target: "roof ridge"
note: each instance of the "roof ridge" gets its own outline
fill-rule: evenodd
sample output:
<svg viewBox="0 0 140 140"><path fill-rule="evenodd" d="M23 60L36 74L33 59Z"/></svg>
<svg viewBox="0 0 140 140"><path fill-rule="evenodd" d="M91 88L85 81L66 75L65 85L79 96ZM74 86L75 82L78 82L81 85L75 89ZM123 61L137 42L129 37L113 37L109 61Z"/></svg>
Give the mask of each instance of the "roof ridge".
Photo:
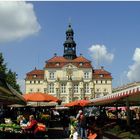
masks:
<svg viewBox="0 0 140 140"><path fill-rule="evenodd" d="M76 58L72 60L75 60L81 58L85 59L86 61L91 62L90 60L89 60L85 57L81 55Z"/></svg>
<svg viewBox="0 0 140 140"><path fill-rule="evenodd" d="M62 56L54 56L48 60L47 61L47 62L51 62L53 59L58 58L62 58L66 60L68 60Z"/></svg>
<svg viewBox="0 0 140 140"><path fill-rule="evenodd" d="M44 70L39 69L35 69L31 71L26 74L30 74L36 71L37 73L37 71L41 71L44 72Z"/></svg>
<svg viewBox="0 0 140 140"><path fill-rule="evenodd" d="M93 72L94 73L96 72L94 71L98 71L107 72L108 74L112 74L110 72L104 69L100 69L102 68L98 69L94 69Z"/></svg>

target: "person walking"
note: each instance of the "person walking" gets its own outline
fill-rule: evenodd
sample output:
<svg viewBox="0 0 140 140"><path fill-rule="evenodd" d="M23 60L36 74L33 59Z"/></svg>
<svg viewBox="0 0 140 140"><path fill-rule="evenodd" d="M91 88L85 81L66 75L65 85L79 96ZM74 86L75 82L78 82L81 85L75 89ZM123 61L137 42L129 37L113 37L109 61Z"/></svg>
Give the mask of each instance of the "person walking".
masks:
<svg viewBox="0 0 140 140"><path fill-rule="evenodd" d="M72 139L77 139L79 137L78 128L78 122L76 118L70 118L70 134L69 138L71 139L74 138Z"/></svg>
<svg viewBox="0 0 140 140"><path fill-rule="evenodd" d="M87 137L87 128L86 117L82 111L80 114L80 119L79 123L80 129L80 136L82 139L86 139Z"/></svg>

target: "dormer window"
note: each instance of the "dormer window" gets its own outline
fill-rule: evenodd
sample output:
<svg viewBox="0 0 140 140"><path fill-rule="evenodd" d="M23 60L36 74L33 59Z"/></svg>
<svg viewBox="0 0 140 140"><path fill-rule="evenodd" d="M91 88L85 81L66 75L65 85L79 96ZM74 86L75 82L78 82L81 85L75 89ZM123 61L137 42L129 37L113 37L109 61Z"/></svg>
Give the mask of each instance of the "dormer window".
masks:
<svg viewBox="0 0 140 140"><path fill-rule="evenodd" d="M50 72L49 74L49 78L53 80L55 77L55 76L54 72Z"/></svg>
<svg viewBox="0 0 140 140"><path fill-rule="evenodd" d="M35 78L38 76L36 74L32 76Z"/></svg>
<svg viewBox="0 0 140 140"><path fill-rule="evenodd" d="M56 66L59 66L60 64L61 63L56 63Z"/></svg>
<svg viewBox="0 0 140 140"><path fill-rule="evenodd" d="M84 78L87 79L89 78L89 72L84 72Z"/></svg>
<svg viewBox="0 0 140 140"><path fill-rule="evenodd" d="M82 66L83 66L83 63L81 61L79 65Z"/></svg>
<svg viewBox="0 0 140 140"><path fill-rule="evenodd" d="M103 77L103 74L98 75L101 77Z"/></svg>

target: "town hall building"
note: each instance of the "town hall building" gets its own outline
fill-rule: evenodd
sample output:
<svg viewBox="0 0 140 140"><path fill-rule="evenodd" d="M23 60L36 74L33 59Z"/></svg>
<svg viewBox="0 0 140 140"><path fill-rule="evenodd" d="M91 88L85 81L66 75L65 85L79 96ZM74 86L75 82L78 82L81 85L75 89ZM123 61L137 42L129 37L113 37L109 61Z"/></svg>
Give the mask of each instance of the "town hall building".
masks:
<svg viewBox="0 0 140 140"><path fill-rule="evenodd" d="M57 97L62 100L62 103L66 103L74 100L83 99L91 99L100 97L112 93L112 78L111 73L107 71L102 67L99 69L94 69L92 65L90 60L86 59L83 55L77 56L76 51L76 44L74 40L74 32L71 26L71 24L69 24L67 29L66 32L66 39L63 45L64 49L63 56L57 56L57 54L56 53L53 57L46 61L46 63L44 69L40 70L35 68L35 69L30 72L26 74L25 83L25 93L27 94L35 92L40 92L48 94L50 94Z"/></svg>

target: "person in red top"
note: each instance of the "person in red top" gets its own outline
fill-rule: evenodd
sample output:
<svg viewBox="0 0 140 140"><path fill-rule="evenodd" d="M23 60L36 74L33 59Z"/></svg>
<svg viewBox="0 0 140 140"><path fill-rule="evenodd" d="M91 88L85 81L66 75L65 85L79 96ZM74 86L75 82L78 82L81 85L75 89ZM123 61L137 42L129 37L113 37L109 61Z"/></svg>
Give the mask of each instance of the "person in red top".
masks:
<svg viewBox="0 0 140 140"><path fill-rule="evenodd" d="M34 131L37 127L37 123L38 123L35 119L33 115L30 115L29 118L29 120L26 127L24 127L25 132L32 133L34 133Z"/></svg>

